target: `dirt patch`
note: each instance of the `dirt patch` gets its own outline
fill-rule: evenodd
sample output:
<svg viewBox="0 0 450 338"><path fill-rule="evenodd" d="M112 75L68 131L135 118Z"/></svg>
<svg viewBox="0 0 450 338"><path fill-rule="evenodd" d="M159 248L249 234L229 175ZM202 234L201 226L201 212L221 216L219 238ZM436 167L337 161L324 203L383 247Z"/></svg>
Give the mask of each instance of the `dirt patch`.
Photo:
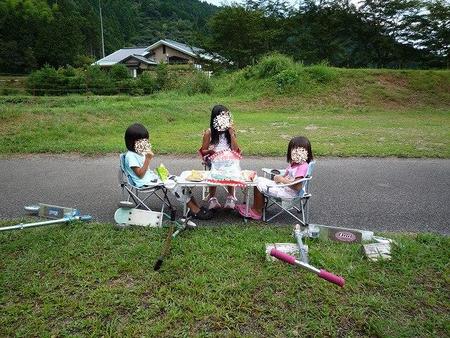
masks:
<svg viewBox="0 0 450 338"><path fill-rule="evenodd" d="M131 276L127 275L123 275L109 281L108 282L108 286L112 288L122 287L127 288L133 287L134 285L134 280Z"/></svg>
<svg viewBox="0 0 450 338"><path fill-rule="evenodd" d="M405 77L400 77L393 74L381 74L376 77L377 79L377 83L387 88L391 88L392 89L397 90L400 88L407 88L409 84L409 80Z"/></svg>

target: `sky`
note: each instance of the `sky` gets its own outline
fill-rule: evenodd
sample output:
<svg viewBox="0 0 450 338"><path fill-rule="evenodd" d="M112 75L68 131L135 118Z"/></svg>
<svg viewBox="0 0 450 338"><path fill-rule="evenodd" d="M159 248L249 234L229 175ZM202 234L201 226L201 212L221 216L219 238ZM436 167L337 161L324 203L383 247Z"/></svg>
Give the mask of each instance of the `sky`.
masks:
<svg viewBox="0 0 450 338"><path fill-rule="evenodd" d="M235 0L202 0L200 1L205 1L212 4L219 6L225 3L225 4L229 4L233 2L241 2L243 1ZM286 1L290 3L293 5L294 5L298 4L298 0L288 0ZM352 3L356 3L360 0L353 0L351 1Z"/></svg>

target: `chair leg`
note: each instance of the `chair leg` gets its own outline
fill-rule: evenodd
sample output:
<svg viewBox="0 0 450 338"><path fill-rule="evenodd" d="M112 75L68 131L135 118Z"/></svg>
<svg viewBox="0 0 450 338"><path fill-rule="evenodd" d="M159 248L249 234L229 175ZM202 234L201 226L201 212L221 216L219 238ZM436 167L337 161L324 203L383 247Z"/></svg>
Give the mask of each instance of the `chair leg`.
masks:
<svg viewBox="0 0 450 338"><path fill-rule="evenodd" d="M293 208L296 210L298 209L295 206L288 209L283 207L282 204L281 204L274 200L270 201L267 198L267 205L264 209L263 212L263 216L265 220L265 221L269 222L274 219L280 215L284 212L288 213L289 215L299 222L304 226L308 223L306 223L305 215L306 211L304 211L303 206L301 203L302 211L302 220L289 210ZM265 209L266 209L273 205L277 205L281 210L277 213L271 217L267 219L265 219ZM273 202L270 204L268 203Z"/></svg>

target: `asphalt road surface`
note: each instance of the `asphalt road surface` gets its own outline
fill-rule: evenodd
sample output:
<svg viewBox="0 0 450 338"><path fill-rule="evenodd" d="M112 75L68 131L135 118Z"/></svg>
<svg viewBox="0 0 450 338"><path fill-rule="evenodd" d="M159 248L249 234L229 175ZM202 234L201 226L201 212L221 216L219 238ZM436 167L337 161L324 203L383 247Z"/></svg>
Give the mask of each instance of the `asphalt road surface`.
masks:
<svg viewBox="0 0 450 338"><path fill-rule="evenodd" d="M325 158L318 158L312 181L310 219L312 223L349 227L375 231L435 232L450 235L450 160L429 159ZM74 155L67 156L32 155L0 159L0 219L15 219L24 215L23 206L40 202L78 208L85 214L90 214L99 222L113 222L113 215L121 196L117 178L118 168L118 156L85 157ZM164 163L171 173L178 174L187 169L202 169L199 157L156 156L152 167ZM283 158L246 157L241 162L241 168L246 169L259 169L263 167L284 168L286 164ZM213 221L197 221L200 226L238 224L242 220L235 212L219 211ZM288 216L278 219L277 224L294 224ZM219 190L219 200L224 201L225 195L223 189ZM200 189L195 196L200 200Z"/></svg>

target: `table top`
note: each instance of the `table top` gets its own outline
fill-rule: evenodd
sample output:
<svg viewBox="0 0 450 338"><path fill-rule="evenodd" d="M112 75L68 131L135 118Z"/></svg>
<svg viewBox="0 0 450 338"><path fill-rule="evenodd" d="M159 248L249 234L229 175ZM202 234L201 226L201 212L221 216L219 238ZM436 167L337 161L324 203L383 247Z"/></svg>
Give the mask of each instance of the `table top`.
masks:
<svg viewBox="0 0 450 338"><path fill-rule="evenodd" d="M191 174L192 170L187 170L182 172L179 176L177 176L175 180L178 185L194 187L210 186L214 186L227 185L225 184L210 182L205 179L201 181L192 181L185 179ZM255 186L257 185L256 180L256 176L253 181L245 181L245 185L248 186ZM195 170L198 171L200 170Z"/></svg>

